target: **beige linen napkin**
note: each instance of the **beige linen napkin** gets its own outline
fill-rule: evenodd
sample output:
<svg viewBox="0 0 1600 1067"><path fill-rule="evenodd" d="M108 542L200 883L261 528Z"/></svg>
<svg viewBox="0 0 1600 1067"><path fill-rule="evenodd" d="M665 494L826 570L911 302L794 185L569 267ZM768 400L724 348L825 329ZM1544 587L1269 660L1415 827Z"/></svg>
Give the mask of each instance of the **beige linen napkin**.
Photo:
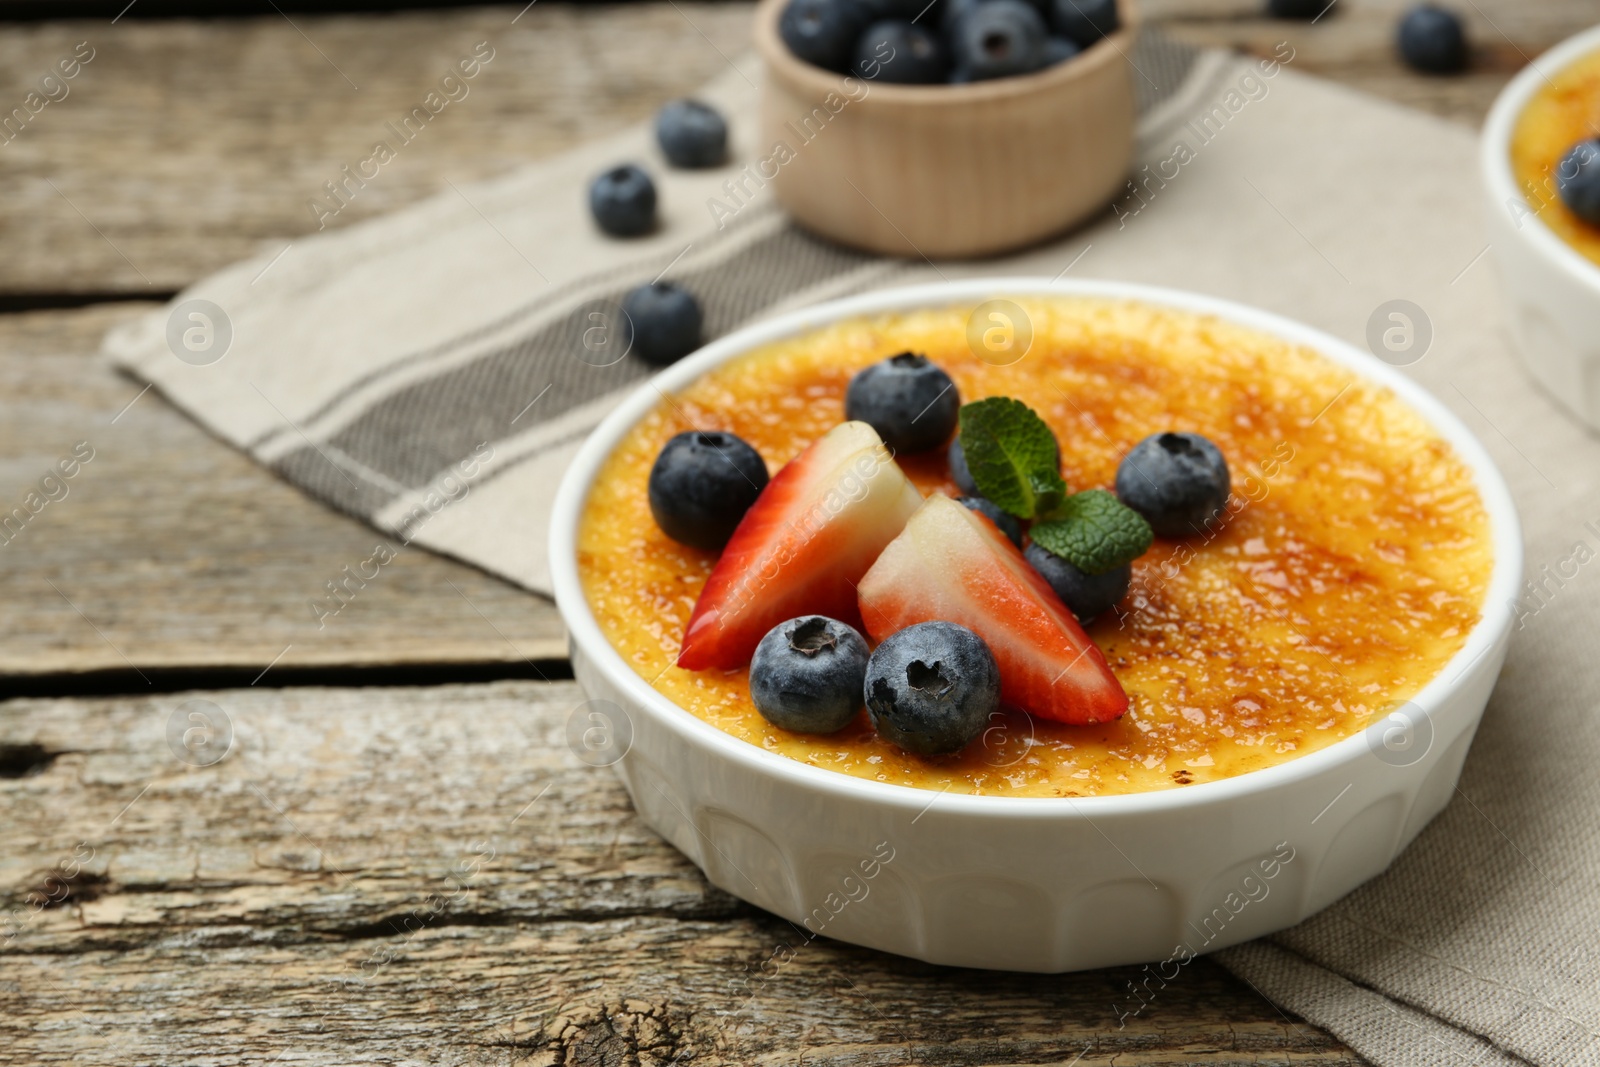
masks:
<svg viewBox="0 0 1600 1067"><path fill-rule="evenodd" d="M717 172L660 174L664 225L656 235L626 244L599 239L583 213L583 190L591 174L625 157L659 163L643 127L492 182L452 189L406 211L266 253L197 284L166 309L107 337L106 352L203 423L314 495L401 537L546 592L544 518L561 471L587 430L646 369L587 341L625 289L664 272L701 295L711 336L763 314L867 287L985 274L1103 277L1184 287L1263 306L1364 345L1371 315L1390 299L1412 300L1431 323L1432 346L1408 369L1478 432L1510 481L1526 525L1530 571L1558 574L1531 600L1454 802L1387 873L1303 925L1217 957L1276 1003L1326 1028L1383 1067L1446 1064L1600 1065L1600 781L1591 771L1600 761L1600 594L1592 568L1561 568L1581 544L1600 555L1600 443L1565 418L1519 371L1501 326L1492 254L1485 246L1471 132L1298 74L1287 45L1269 75L1258 62L1186 53L1148 34L1132 58L1142 98L1140 186L1091 227L1022 255L975 265L892 263L829 246L791 228L753 181L734 191L743 161L755 158L755 63L747 59L705 92L731 116L738 162Z"/></svg>

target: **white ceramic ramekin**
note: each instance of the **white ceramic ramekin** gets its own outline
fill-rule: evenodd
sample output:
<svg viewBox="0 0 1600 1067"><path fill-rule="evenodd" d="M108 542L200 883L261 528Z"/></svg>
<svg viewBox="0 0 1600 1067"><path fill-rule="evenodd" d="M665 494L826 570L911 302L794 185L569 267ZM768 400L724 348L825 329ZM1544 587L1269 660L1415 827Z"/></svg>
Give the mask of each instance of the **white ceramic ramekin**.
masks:
<svg viewBox="0 0 1600 1067"><path fill-rule="evenodd" d="M613 704L632 746L614 765L644 820L697 863L715 885L796 924L790 947L818 934L942 964L1036 971L1061 971L1138 962L1173 961L1269 933L1300 921L1379 873L1448 801L1505 653L1522 563L1521 537L1512 499L1490 458L1463 424L1416 384L1372 356L1298 323L1211 297L1113 282L994 279L940 284L873 293L792 313L730 334L670 368L625 401L591 436L565 477L553 511L550 543L556 598L569 629L575 675L596 705ZM1471 467L1491 518L1495 561L1481 621L1450 665L1395 719L1288 763L1226 780L1152 793L1077 799L1000 798L949 794L879 783L811 767L735 739L676 706L630 668L602 635L585 600L575 562L575 530L595 472L623 435L667 393L748 349L837 320L867 314L1039 293L1124 298L1214 315L1308 346L1394 391L1438 429Z"/></svg>
<svg viewBox="0 0 1600 1067"><path fill-rule="evenodd" d="M1501 91L1486 121L1480 144L1480 166L1488 201L1489 240L1500 272L1512 335L1534 377L1552 397L1591 427L1600 428L1600 268L1565 243L1535 214L1511 169L1510 144L1514 128L1530 99L1555 75L1578 59L1600 49L1600 25L1560 43L1530 63ZM1553 187L1541 195L1556 196Z"/></svg>

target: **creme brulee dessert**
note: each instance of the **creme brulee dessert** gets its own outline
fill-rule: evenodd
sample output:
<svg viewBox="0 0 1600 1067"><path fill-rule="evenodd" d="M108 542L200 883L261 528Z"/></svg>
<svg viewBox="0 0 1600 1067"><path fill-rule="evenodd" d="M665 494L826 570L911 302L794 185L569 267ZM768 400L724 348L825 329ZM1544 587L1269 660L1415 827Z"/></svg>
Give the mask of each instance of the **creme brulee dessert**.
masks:
<svg viewBox="0 0 1600 1067"><path fill-rule="evenodd" d="M627 433L596 476L579 525L577 567L598 626L630 666L680 707L733 736L812 766L896 785L997 796L1082 797L1175 788L1278 765L1361 731L1437 676L1479 620L1493 556L1488 519L1469 467L1421 416L1393 394L1306 348L1212 317L1120 300L1017 297L1032 324L1031 350L1003 367L978 358L967 341L970 305L890 314L839 323L735 357L660 404ZM1156 491L1164 462L1216 497L1205 521L1175 524ZM744 501L719 531L697 531L681 500L718 476ZM677 448L711 449L724 467L671 489L662 467ZM1024 473L1050 445L1045 426L1058 444L1061 494L1035 469L1026 492L1004 481L1006 456ZM822 656L847 680L837 692L785 708ZM911 411L928 382L953 385L902 425L873 405L876 395ZM977 480L1003 507L953 505ZM843 491L804 493L825 468ZM952 470L951 433L965 448L961 471ZM952 719L927 703L965 700ZM1034 508L1032 527L1006 513Z"/></svg>
<svg viewBox="0 0 1600 1067"><path fill-rule="evenodd" d="M1528 101L1513 130L1509 149L1513 174L1535 214L1561 239L1590 261L1600 264L1600 141L1600 51L1574 62L1552 78Z"/></svg>

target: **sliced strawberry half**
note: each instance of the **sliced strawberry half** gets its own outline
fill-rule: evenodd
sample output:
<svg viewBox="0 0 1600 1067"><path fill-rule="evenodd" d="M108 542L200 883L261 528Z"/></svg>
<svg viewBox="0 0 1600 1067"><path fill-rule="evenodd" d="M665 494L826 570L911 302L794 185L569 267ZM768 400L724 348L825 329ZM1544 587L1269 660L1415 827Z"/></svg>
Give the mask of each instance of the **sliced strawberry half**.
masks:
<svg viewBox="0 0 1600 1067"><path fill-rule="evenodd" d="M1042 718L1080 725L1110 721L1122 715L1129 705L1127 696L1102 655L1070 612L1009 539L987 518L940 494L926 500L859 583L860 615L875 642L906 627L931 620L954 622L973 630L988 644L1000 668L1002 700Z"/></svg>
<svg viewBox="0 0 1600 1067"><path fill-rule="evenodd" d="M858 621L856 586L883 548L899 534L922 500L872 427L863 422L847 422L834 428L781 469L761 493L734 532L703 589L688 623L677 664L689 670L746 666L762 637L776 624L802 614L821 614L853 624Z"/></svg>

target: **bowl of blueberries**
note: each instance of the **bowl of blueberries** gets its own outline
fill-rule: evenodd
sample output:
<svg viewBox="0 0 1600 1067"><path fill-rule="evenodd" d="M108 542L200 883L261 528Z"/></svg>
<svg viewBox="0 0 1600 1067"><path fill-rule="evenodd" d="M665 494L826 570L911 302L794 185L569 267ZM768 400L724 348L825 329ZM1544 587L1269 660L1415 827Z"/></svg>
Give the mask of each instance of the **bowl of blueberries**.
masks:
<svg viewBox="0 0 1600 1067"><path fill-rule="evenodd" d="M1133 153L1135 106L1129 54L1137 21L1128 0L763 0L756 14L755 40L764 62L761 153L750 169L799 223L834 241L882 254L921 258L976 258L1022 247L1059 233L1103 208L1123 183Z"/></svg>

